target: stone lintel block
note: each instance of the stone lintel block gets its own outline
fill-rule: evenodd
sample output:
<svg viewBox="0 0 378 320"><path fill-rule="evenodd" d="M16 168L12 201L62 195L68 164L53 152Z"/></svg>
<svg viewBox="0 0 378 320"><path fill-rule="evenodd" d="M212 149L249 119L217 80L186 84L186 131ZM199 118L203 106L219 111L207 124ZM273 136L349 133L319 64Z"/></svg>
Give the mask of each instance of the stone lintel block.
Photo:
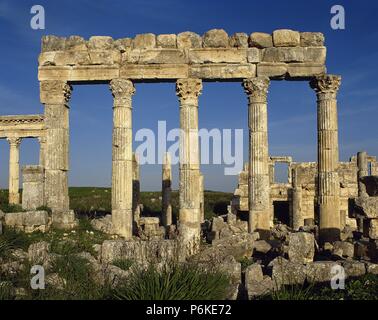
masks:
<svg viewBox="0 0 378 320"><path fill-rule="evenodd" d="M189 49L189 62L193 64L212 63L246 63L247 61L246 53L246 49L238 48L203 48L199 49Z"/></svg>
<svg viewBox="0 0 378 320"><path fill-rule="evenodd" d="M267 33L257 32L253 32L249 37L249 45L250 47L265 48L272 47L273 45L272 35Z"/></svg>
<svg viewBox="0 0 378 320"><path fill-rule="evenodd" d="M185 32L179 33L177 36L177 46L179 49L196 48L201 48L202 46L202 37L194 32L187 31Z"/></svg>
<svg viewBox="0 0 378 320"><path fill-rule="evenodd" d="M231 79L238 80L248 78L252 78L256 76L256 65L252 64L198 64L196 65L191 65L189 71L189 77L194 78L209 79L218 80L227 79Z"/></svg>
<svg viewBox="0 0 378 320"><path fill-rule="evenodd" d="M321 46L319 47L307 47L302 49L304 49L303 54L304 52L304 62L308 62L325 64L326 60L326 47Z"/></svg>
<svg viewBox="0 0 378 320"><path fill-rule="evenodd" d="M109 81L116 78L119 78L119 66L108 66L94 65L92 66L47 66L39 67L38 73L38 77L39 81L51 80L74 81Z"/></svg>
<svg viewBox="0 0 378 320"><path fill-rule="evenodd" d="M97 50L108 50L113 48L113 45L114 41L112 37L108 36L91 36L87 44L88 49Z"/></svg>
<svg viewBox="0 0 378 320"><path fill-rule="evenodd" d="M161 34L157 36L156 40L156 44L158 48L176 48L177 46L177 38L176 34Z"/></svg>
<svg viewBox="0 0 378 320"><path fill-rule="evenodd" d="M300 44L300 33L297 31L295 31L287 29L282 29L278 30L273 31L273 43L275 47L292 47L299 46Z"/></svg>
<svg viewBox="0 0 378 320"><path fill-rule="evenodd" d="M270 47L272 48L267 48L263 50L263 57L262 61L265 62L303 62L305 59L304 52L304 48L300 47Z"/></svg>
<svg viewBox="0 0 378 320"><path fill-rule="evenodd" d="M88 52L90 61L89 64L94 65L108 65L119 64L121 61L121 54L119 50L89 50Z"/></svg>
<svg viewBox="0 0 378 320"><path fill-rule="evenodd" d="M133 40L133 48L146 49L151 48L155 48L156 46L156 38L155 34L149 33L145 33L147 34L137 34Z"/></svg>
<svg viewBox="0 0 378 320"><path fill-rule="evenodd" d="M160 79L169 80L175 80L181 78L188 78L188 64L155 64L151 65L145 64L146 65L141 64L137 65L133 64L124 64L120 69L120 78L127 78L135 80L156 80Z"/></svg>
<svg viewBox="0 0 378 320"><path fill-rule="evenodd" d="M257 64L257 76L266 76L270 78L278 78L280 79L285 78L287 72L288 66L286 63L273 63L263 62Z"/></svg>
<svg viewBox="0 0 378 320"><path fill-rule="evenodd" d="M221 29L214 29L207 31L203 36L203 47L214 47L212 48L228 47L229 45L229 40L228 35L225 30Z"/></svg>
<svg viewBox="0 0 378 320"><path fill-rule="evenodd" d="M155 49L135 49L125 52L122 56L122 62L126 63L147 64L183 64L188 62L185 54L184 50L176 49L165 49L157 48Z"/></svg>
<svg viewBox="0 0 378 320"><path fill-rule="evenodd" d="M247 48L248 48L248 35L245 33L236 33L229 37L229 43L230 47Z"/></svg>
<svg viewBox="0 0 378 320"><path fill-rule="evenodd" d="M36 165L27 165L22 167L22 170L23 182L38 182L42 180L43 181L44 174L44 170L42 166Z"/></svg>
<svg viewBox="0 0 378 320"><path fill-rule="evenodd" d="M324 44L324 36L322 33L318 32L301 32L300 35L300 42L301 46L306 47L314 47L323 46Z"/></svg>
<svg viewBox="0 0 378 320"><path fill-rule="evenodd" d="M301 78L306 79L311 78L317 75L325 74L326 73L326 69L324 65L325 64L311 63L290 63L292 64L288 64L288 76L291 78Z"/></svg>
<svg viewBox="0 0 378 320"><path fill-rule="evenodd" d="M257 48L248 48L247 51L247 62L250 63L259 63L261 60L261 55L262 57L261 50Z"/></svg>

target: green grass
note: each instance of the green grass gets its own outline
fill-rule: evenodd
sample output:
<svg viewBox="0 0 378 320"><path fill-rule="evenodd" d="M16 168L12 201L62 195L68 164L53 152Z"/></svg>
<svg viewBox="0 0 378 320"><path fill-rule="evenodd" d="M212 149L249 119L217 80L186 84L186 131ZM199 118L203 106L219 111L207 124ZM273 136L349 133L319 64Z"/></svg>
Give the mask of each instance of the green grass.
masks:
<svg viewBox="0 0 378 320"><path fill-rule="evenodd" d="M130 269L132 266L134 262L132 260L128 259L118 259L114 261L113 260L112 264L126 271Z"/></svg>
<svg viewBox="0 0 378 320"><path fill-rule="evenodd" d="M225 299L229 283L228 277L223 274L215 272L206 272L193 265L179 265L175 264L167 267L162 270L158 270L156 266L151 264L147 270L134 269L132 274L123 285L119 286L115 291L115 297L121 300L210 300Z"/></svg>

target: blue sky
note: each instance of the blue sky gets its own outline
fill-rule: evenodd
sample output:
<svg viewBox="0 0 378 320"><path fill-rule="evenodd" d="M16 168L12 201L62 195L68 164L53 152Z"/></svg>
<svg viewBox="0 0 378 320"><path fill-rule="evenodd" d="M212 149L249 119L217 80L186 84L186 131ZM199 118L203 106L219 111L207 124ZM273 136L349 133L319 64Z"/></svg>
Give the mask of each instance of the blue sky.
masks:
<svg viewBox="0 0 378 320"><path fill-rule="evenodd" d="M378 30L376 19L378 11L378 1L319 1L315 3L304 1L262 1L222 0L182 1L178 0L70 1L18 1L0 0L0 115L43 113L43 108L39 101L39 87L37 79L37 61L40 50L40 37L48 33L62 36L79 35L88 38L93 35L108 35L114 38L132 37L139 33L177 33L189 30L202 34L211 28L223 28L230 34L237 32L271 32L276 29L287 28L302 31L321 31L326 37L328 73L341 74L342 85L339 95L339 124L340 160L345 161L359 150L366 150L369 154L378 155L378 92L377 88ZM75 86L71 102L70 122L71 126L71 170L69 176L70 186L109 186L111 173L112 98L107 85L90 86ZM269 142L271 155L291 155L295 161L316 161L316 97L306 82L293 82L275 81L271 84L269 96ZM244 128L244 158L247 159L247 100L239 83L205 83L200 100L199 119L201 128ZM134 99L134 131L141 128L157 129L157 120L166 120L168 129L177 127L179 118L178 102L173 84L137 84ZM238 182L236 176L223 176L223 165L205 165L201 167L205 175L206 189L232 191ZM159 165L144 165L141 170L141 184L143 190L159 190L161 185L161 169ZM38 160L38 143L33 139L23 141L21 148L21 164L36 164ZM30 28L30 8L36 4L44 5L46 13L46 29L35 31ZM346 12L346 30L333 30L330 26L330 7L335 4L342 4ZM0 143L0 187L7 187L9 144L2 139ZM177 187L178 173L174 167L174 187Z"/></svg>

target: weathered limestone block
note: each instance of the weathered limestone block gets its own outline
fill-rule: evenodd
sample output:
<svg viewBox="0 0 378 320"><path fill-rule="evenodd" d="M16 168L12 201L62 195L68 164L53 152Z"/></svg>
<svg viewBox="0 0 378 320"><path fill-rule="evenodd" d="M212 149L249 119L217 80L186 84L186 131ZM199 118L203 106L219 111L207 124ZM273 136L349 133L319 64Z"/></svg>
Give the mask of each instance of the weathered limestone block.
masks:
<svg viewBox="0 0 378 320"><path fill-rule="evenodd" d="M300 35L300 43L302 47L314 47L323 46L324 44L324 36L322 33L318 32L301 32Z"/></svg>
<svg viewBox="0 0 378 320"><path fill-rule="evenodd" d="M189 68L187 64L167 64L141 65L143 64L136 65L130 64L126 64L121 67L120 72L120 77L129 78L133 80L146 79L168 79L187 78L188 76Z"/></svg>
<svg viewBox="0 0 378 320"><path fill-rule="evenodd" d="M75 228L78 224L78 220L76 219L75 214L73 210L69 210L68 212L64 212L64 214L58 213L54 213L53 211L52 216L53 224L56 228L63 229L67 229L67 230Z"/></svg>
<svg viewBox="0 0 378 320"><path fill-rule="evenodd" d="M202 40L201 36L193 32L186 31L188 32L183 32L178 34L177 37L177 48L180 49L194 48L198 48L202 47Z"/></svg>
<svg viewBox="0 0 378 320"><path fill-rule="evenodd" d="M291 63L287 65L287 72L291 78L310 78L312 77L321 75L326 73L326 69L324 65L323 64L313 63L305 62L307 63Z"/></svg>
<svg viewBox="0 0 378 320"><path fill-rule="evenodd" d="M305 270L306 278L309 283L323 283L331 281L331 280L334 275L334 273L332 273L332 268L339 265L339 263L330 261L318 261L314 262L308 263Z"/></svg>
<svg viewBox="0 0 378 320"><path fill-rule="evenodd" d="M249 36L249 45L250 47L265 48L272 47L273 45L272 35L267 33L255 32Z"/></svg>
<svg viewBox="0 0 378 320"><path fill-rule="evenodd" d="M272 247L267 241L263 240L257 240L254 245L254 252L265 254L269 252L272 248Z"/></svg>
<svg viewBox="0 0 378 320"><path fill-rule="evenodd" d="M354 244L349 242L339 241L337 241L333 243L333 245L332 254L340 257L351 258L355 257L354 256Z"/></svg>
<svg viewBox="0 0 378 320"><path fill-rule="evenodd" d="M47 35L42 37L41 42L42 46L41 47L41 52L45 52L58 51L65 50L65 46L66 38L64 37L60 37L52 35Z"/></svg>
<svg viewBox="0 0 378 320"><path fill-rule="evenodd" d="M156 44L158 48L176 48L177 46L177 36L174 34L161 34L157 36L156 40Z"/></svg>
<svg viewBox="0 0 378 320"><path fill-rule="evenodd" d="M109 214L102 218L100 218L92 219L91 222L92 227L96 230L109 234L114 234L114 232L112 222L112 218L110 214Z"/></svg>
<svg viewBox="0 0 378 320"><path fill-rule="evenodd" d="M272 266L272 278L275 288L278 289L284 285L288 285L303 284L306 278L306 267L302 264L289 261L282 257L278 257L271 261L269 265Z"/></svg>
<svg viewBox="0 0 378 320"><path fill-rule="evenodd" d="M262 61L267 62L303 62L305 59L304 52L304 48L300 47L270 47L272 48L268 48L264 49L263 57Z"/></svg>
<svg viewBox="0 0 378 320"><path fill-rule="evenodd" d="M299 46L300 44L300 36L299 32L287 29L282 29L278 30L273 31L273 40L274 46L279 47L292 47Z"/></svg>
<svg viewBox="0 0 378 320"><path fill-rule="evenodd" d="M133 48L144 49L148 49L157 47L156 46L156 37L154 34L150 33L146 33L146 34L137 34L133 40Z"/></svg>
<svg viewBox="0 0 378 320"><path fill-rule="evenodd" d="M310 233L302 232L295 233L291 233L289 236L289 249L288 253L289 259L292 262L306 264L304 263L312 262L314 257L315 252L315 248L314 244L315 242L314 235Z"/></svg>
<svg viewBox="0 0 378 320"><path fill-rule="evenodd" d="M20 212L6 213L5 218L5 225L15 229L23 232L30 233L37 231L43 232L47 232L49 228L49 219L47 211L26 211L24 212Z"/></svg>
<svg viewBox="0 0 378 320"><path fill-rule="evenodd" d="M139 219L138 224L139 229L138 230L139 235L142 240L153 240L163 239L165 234L165 228L163 227L161 228L159 224L160 222L158 217L143 217Z"/></svg>
<svg viewBox="0 0 378 320"><path fill-rule="evenodd" d="M126 52L127 49L132 47L132 42L133 40L134 39L126 37L128 38L123 38L115 40L113 43L114 49L119 50L121 53Z"/></svg>
<svg viewBox="0 0 378 320"><path fill-rule="evenodd" d="M246 50L244 49L231 48L225 49L211 48L206 49L189 49L189 63L195 64L210 63L246 63L247 61L246 54Z"/></svg>
<svg viewBox="0 0 378 320"><path fill-rule="evenodd" d="M288 65L284 63L271 63L264 62L257 64L257 76L265 76L271 78L284 78L288 70Z"/></svg>
<svg viewBox="0 0 378 320"><path fill-rule="evenodd" d="M53 51L46 51L48 52L43 52L39 55L38 60L39 67L40 66L54 66L56 65L55 58L57 52Z"/></svg>
<svg viewBox="0 0 378 320"><path fill-rule="evenodd" d="M229 43L230 47L247 48L248 48L248 35L245 33L234 33L229 39Z"/></svg>
<svg viewBox="0 0 378 320"><path fill-rule="evenodd" d="M372 263L366 263L366 269L367 273L374 274L374 275L378 275L378 264Z"/></svg>
<svg viewBox="0 0 378 320"><path fill-rule="evenodd" d="M257 63L261 61L261 51L257 48L248 48L247 51L247 61L250 63Z"/></svg>
<svg viewBox="0 0 378 320"><path fill-rule="evenodd" d="M237 79L252 78L256 76L256 66L252 64L197 64L189 66L189 76L193 78L210 79Z"/></svg>
<svg viewBox="0 0 378 320"><path fill-rule="evenodd" d="M378 219L371 219L369 223L369 238L374 239L378 239Z"/></svg>
<svg viewBox="0 0 378 320"><path fill-rule="evenodd" d="M123 62L129 63L148 64L182 64L187 63L187 59L183 50L173 49L147 49L145 50L135 49L130 51L127 55L123 55Z"/></svg>
<svg viewBox="0 0 378 320"><path fill-rule="evenodd" d="M245 271L245 286L248 294L248 298L251 299L255 298L255 297L267 294L273 290L273 283L272 279L268 276L264 276L263 274L261 265L257 264L249 265Z"/></svg>
<svg viewBox="0 0 378 320"><path fill-rule="evenodd" d="M229 46L229 42L228 35L223 29L214 29L207 31L203 36L203 46L204 48L209 47L218 48L223 47L227 47Z"/></svg>
<svg viewBox="0 0 378 320"><path fill-rule="evenodd" d="M108 65L119 64L121 61L121 53L117 50L106 50L108 51L102 50L89 50L88 54L89 54L90 63L88 64L97 65Z"/></svg>
<svg viewBox="0 0 378 320"><path fill-rule="evenodd" d="M91 36L87 44L88 49L93 50L108 50L113 49L113 47L114 41L112 37L108 36Z"/></svg>
<svg viewBox="0 0 378 320"><path fill-rule="evenodd" d="M170 240L135 241L115 240L105 240L102 245L101 254L101 262L110 264L117 259L130 259L141 265L145 265L149 263L155 263L163 261L168 263L177 260L180 255L178 241Z"/></svg>
<svg viewBox="0 0 378 320"><path fill-rule="evenodd" d="M372 219L377 219L378 217L378 197L359 197L355 199L355 206L357 210L367 218Z"/></svg>
<svg viewBox="0 0 378 320"><path fill-rule="evenodd" d="M87 48L87 44L86 40L83 37L74 35L67 38L66 37L65 46L65 50L71 50L75 51L86 50Z"/></svg>
<svg viewBox="0 0 378 320"><path fill-rule="evenodd" d="M22 205L22 209L29 210L34 210L39 207L44 205L44 171L43 167L39 166L25 166L22 168L23 182Z"/></svg>
<svg viewBox="0 0 378 320"><path fill-rule="evenodd" d="M366 268L364 263L363 262L355 261L346 261L346 260L341 263L345 271L345 275L348 277L359 277L365 274L366 274Z"/></svg>
<svg viewBox="0 0 378 320"><path fill-rule="evenodd" d="M326 47L309 47L307 48L303 48L304 58L304 62L317 63L321 64L325 64L326 58Z"/></svg>

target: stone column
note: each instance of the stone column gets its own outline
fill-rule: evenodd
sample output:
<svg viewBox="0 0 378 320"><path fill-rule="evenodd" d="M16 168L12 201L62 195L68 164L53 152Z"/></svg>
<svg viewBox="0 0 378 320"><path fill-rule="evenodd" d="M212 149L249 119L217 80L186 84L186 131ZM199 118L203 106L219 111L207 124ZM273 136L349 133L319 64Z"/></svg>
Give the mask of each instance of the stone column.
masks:
<svg viewBox="0 0 378 320"><path fill-rule="evenodd" d="M35 210L40 207L44 205L44 171L42 166L30 165L22 167L23 184L22 201L22 208L25 210Z"/></svg>
<svg viewBox="0 0 378 320"><path fill-rule="evenodd" d="M326 241L330 242L339 240L340 236L340 208L339 199L340 189L338 173L339 159L338 136L337 102L336 97L340 85L341 77L334 75L323 75L313 79L310 84L317 94L318 133L318 201L320 224L319 236L321 241Z"/></svg>
<svg viewBox="0 0 378 320"><path fill-rule="evenodd" d="M200 201L200 223L203 223L205 220L205 206L204 189L204 177L202 173L200 173L199 182Z"/></svg>
<svg viewBox="0 0 378 320"><path fill-rule="evenodd" d="M292 225L293 229L297 230L302 226L304 226L304 222L302 210L302 185L299 183L298 178L297 170L294 170L294 174L292 182L293 187L292 192Z"/></svg>
<svg viewBox="0 0 378 320"><path fill-rule="evenodd" d="M200 215L199 174L200 165L199 160L198 123L198 98L202 90L202 81L199 79L178 79L176 85L176 90L180 103L180 125L181 129L180 140L180 166L179 173L180 177L179 188L180 197L179 222L179 234L185 247L185 254L190 255L198 252L200 241L200 223L199 219Z"/></svg>
<svg viewBox="0 0 378 320"><path fill-rule="evenodd" d="M272 216L270 212L271 208L270 199L269 160L267 124L267 94L270 81L268 77L258 77L243 80L243 86L248 97L249 104L248 111L249 139L249 203L249 222L248 227L250 232L258 231L262 234L267 233L270 228Z"/></svg>
<svg viewBox="0 0 378 320"><path fill-rule="evenodd" d="M69 108L68 103L71 96L72 87L64 81L42 81L40 84L40 98L45 107L44 119L46 132L45 159L44 157L45 167L45 196L46 205L52 209L53 223L56 227L61 228L68 229L75 226L75 219L73 211L69 211L68 182L69 158Z"/></svg>
<svg viewBox="0 0 378 320"><path fill-rule="evenodd" d="M368 168L367 153L365 152L358 152L357 155L357 165L358 169L357 173L358 183L358 194L360 197L365 195L366 191L366 187L365 186L361 181L362 177L368 176Z"/></svg>
<svg viewBox="0 0 378 320"><path fill-rule="evenodd" d="M134 220L137 224L139 223L140 213L140 173L139 162L139 158L137 154L133 153L133 210Z"/></svg>
<svg viewBox="0 0 378 320"><path fill-rule="evenodd" d="M170 153L165 153L163 161L162 170L162 223L164 226L168 226L172 224L172 216L171 193L172 178L171 165L171 160Z"/></svg>
<svg viewBox="0 0 378 320"><path fill-rule="evenodd" d="M133 198L132 194L133 184L133 170L132 147L132 95L136 92L133 83L127 79L115 79L110 82L110 87L114 98L113 113L113 139L112 162L112 220L115 233L127 239L132 239L133 213Z"/></svg>
<svg viewBox="0 0 378 320"><path fill-rule="evenodd" d="M19 167L19 147L21 142L21 138L15 137L9 137L7 139L9 143L10 147L9 164L9 204L20 204L19 183L20 168Z"/></svg>
<svg viewBox="0 0 378 320"><path fill-rule="evenodd" d="M46 143L46 137L38 137L39 144L40 144L39 161L39 165L43 167L45 166L45 161Z"/></svg>

